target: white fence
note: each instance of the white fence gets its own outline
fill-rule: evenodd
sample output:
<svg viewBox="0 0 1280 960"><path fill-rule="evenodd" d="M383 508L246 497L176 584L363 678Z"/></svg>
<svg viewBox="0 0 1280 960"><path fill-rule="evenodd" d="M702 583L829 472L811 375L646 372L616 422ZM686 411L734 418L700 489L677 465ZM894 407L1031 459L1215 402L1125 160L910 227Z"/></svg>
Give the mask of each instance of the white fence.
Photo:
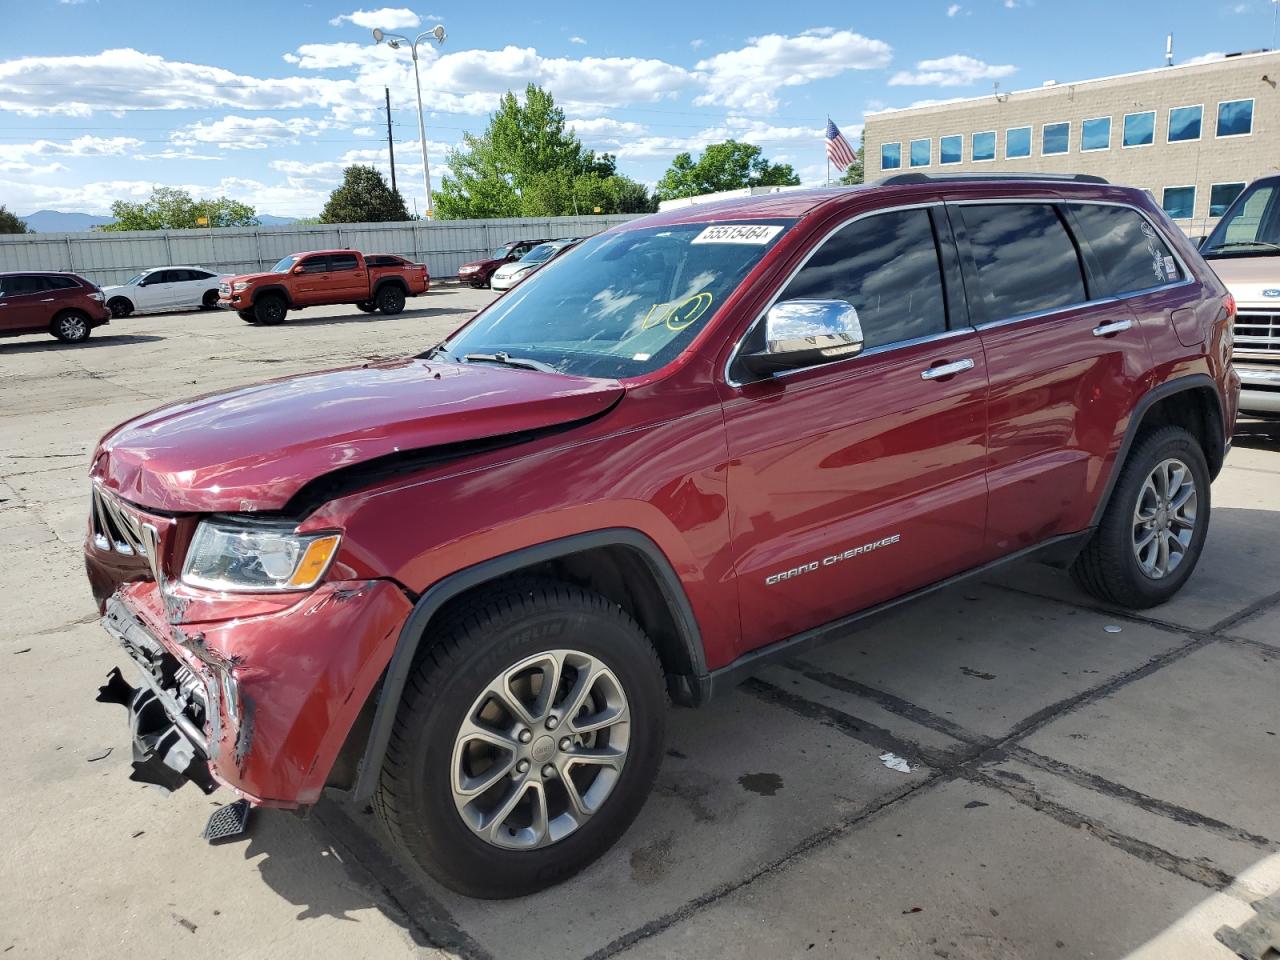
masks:
<svg viewBox="0 0 1280 960"><path fill-rule="evenodd" d="M49 270L74 272L101 285L121 283L145 268L172 265L199 265L220 273L245 273L267 268L289 254L315 249L352 248L363 252L396 254L427 264L431 277L456 277L458 266L481 257L509 240L585 236L633 218L629 215L594 215L573 217L455 221L413 221L409 222L145 231L0 235L0 271Z"/></svg>

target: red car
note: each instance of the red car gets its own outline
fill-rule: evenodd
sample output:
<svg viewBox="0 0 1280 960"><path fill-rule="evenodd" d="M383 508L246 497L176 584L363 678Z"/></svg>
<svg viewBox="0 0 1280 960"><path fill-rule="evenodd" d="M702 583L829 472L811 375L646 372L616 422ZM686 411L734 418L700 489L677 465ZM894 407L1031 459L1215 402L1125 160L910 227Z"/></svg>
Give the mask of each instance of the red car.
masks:
<svg viewBox="0 0 1280 960"><path fill-rule="evenodd" d="M280 260L270 271L227 278L219 286L218 306L235 310L245 322L266 325L276 325L284 322L290 310L322 305L353 304L365 312L379 311L389 316L403 311L406 297L424 295L430 287L426 265L410 262L399 256L380 254L366 257L358 251L346 249L294 254Z"/></svg>
<svg viewBox="0 0 1280 960"><path fill-rule="evenodd" d="M295 808L315 803L326 786L376 806L395 841L446 885L483 898L521 895L564 879L606 851L640 810L661 760L667 699L698 705L762 665L896 603L1013 559L1037 556L1065 566L1096 597L1136 609L1169 600L1196 568L1210 519L1210 485L1227 454L1240 388L1231 365L1232 299L1193 247L1145 193L1086 178L932 178L913 173L867 188L810 190L683 208L618 225L543 268L537 281L491 304L427 355L294 377L193 400L135 418L105 435L94 455L86 562L105 625L132 662L129 680L117 671L101 696L129 704L140 776L223 785L255 804Z"/></svg>
<svg viewBox="0 0 1280 960"><path fill-rule="evenodd" d="M0 273L0 337L42 332L47 332L65 343L80 343L88 339L91 329L110 323L111 313L105 306L101 287L73 273L28 271L22 272Z"/></svg>
<svg viewBox="0 0 1280 960"><path fill-rule="evenodd" d="M488 257L467 263L459 267L458 280L477 288L488 286L494 272L502 265L519 260L539 244L548 242L547 238L541 239L512 241L497 248Z"/></svg>

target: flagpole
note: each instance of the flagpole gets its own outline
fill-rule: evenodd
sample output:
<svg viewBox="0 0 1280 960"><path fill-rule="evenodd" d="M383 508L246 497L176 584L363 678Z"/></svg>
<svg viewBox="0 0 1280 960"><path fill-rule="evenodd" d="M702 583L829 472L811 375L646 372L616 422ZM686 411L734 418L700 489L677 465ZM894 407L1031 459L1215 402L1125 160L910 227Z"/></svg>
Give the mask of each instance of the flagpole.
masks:
<svg viewBox="0 0 1280 960"><path fill-rule="evenodd" d="M826 162L826 185L830 186L831 177L830 176L830 152L829 148L826 148L826 142L824 139L824 147L827 159ZM827 121L829 126L830 122L830 118L828 114Z"/></svg>

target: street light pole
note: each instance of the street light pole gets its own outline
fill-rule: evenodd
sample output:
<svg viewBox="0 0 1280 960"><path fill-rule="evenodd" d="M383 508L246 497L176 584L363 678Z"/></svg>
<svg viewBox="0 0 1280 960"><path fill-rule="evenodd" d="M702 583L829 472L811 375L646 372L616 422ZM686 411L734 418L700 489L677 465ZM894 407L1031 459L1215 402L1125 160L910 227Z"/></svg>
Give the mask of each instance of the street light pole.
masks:
<svg viewBox="0 0 1280 960"><path fill-rule="evenodd" d="M398 49L401 44L409 44L414 68L417 98L419 127L426 208L425 219L432 219L434 214L430 181L427 142L425 135L425 117L423 108L418 57L418 45L425 40L433 40L441 46L447 37L443 24L438 24L430 31L424 32L411 41L405 36L386 33L377 27L372 31L376 43L381 43L384 39L392 49Z"/></svg>

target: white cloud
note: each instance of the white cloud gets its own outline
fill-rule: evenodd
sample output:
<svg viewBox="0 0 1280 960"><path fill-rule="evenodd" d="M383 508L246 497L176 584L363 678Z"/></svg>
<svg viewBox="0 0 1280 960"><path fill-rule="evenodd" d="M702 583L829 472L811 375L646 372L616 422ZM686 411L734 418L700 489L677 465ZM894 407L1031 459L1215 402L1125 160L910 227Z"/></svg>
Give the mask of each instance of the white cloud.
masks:
<svg viewBox="0 0 1280 960"><path fill-rule="evenodd" d="M203 154L197 153L188 148L177 149L172 147L164 150L152 153L141 153L132 155L131 159L144 161L153 160L211 161L220 161L226 159L220 154Z"/></svg>
<svg viewBox="0 0 1280 960"><path fill-rule="evenodd" d="M313 135L329 127L329 122L302 117L282 119L264 116L252 117L228 116L215 121L195 123L174 132L170 138L176 143L193 142L214 144L224 149L261 149L273 144L296 141L300 135L308 134Z"/></svg>
<svg viewBox="0 0 1280 960"><path fill-rule="evenodd" d="M401 59L401 54L385 45L369 43L335 42L306 44L300 46L295 53L287 53L282 56L284 60L305 70L323 70L369 66L379 63L395 62Z"/></svg>
<svg viewBox="0 0 1280 960"><path fill-rule="evenodd" d="M354 136L368 137L373 136L378 132L371 127L356 127L351 131Z"/></svg>
<svg viewBox="0 0 1280 960"><path fill-rule="evenodd" d="M972 57L956 54L941 58L919 61L916 65L916 71L899 71L890 78L889 85L967 86L984 79L999 79L1015 73L1017 69L1014 65L991 65Z"/></svg>
<svg viewBox="0 0 1280 960"><path fill-rule="evenodd" d="M962 10L962 6L957 3L952 3L947 7L946 15L950 18L954 17Z"/></svg>
<svg viewBox="0 0 1280 960"><path fill-rule="evenodd" d="M688 42L690 47L696 50L703 46L705 42L705 40L701 38L696 38Z"/></svg>
<svg viewBox="0 0 1280 960"><path fill-rule="evenodd" d="M803 149L807 146L819 151L823 149L824 128L799 126L785 127L771 125L764 121L730 115L722 124L708 127L691 136L671 136L645 135L622 141L614 151L619 158L638 159L653 157L667 158L678 152L700 152L710 144L721 142L730 138L763 146L766 155L777 161L773 149ZM861 135L862 125L850 123L840 127L850 141L855 143Z"/></svg>
<svg viewBox="0 0 1280 960"><path fill-rule="evenodd" d="M122 136L102 137L86 135L68 141L57 141L42 139L30 143L0 144L0 161L20 161L26 158L58 156L73 157L95 157L120 156L141 145L143 141L135 138Z"/></svg>
<svg viewBox="0 0 1280 960"><path fill-rule="evenodd" d="M780 87L803 85L814 80L832 77L851 69L872 69L886 66L891 58L891 48L887 43L846 30L815 28L796 36L770 35L754 38L744 48L714 55L695 64L699 78L705 83L706 92L694 100L696 105L718 105L771 113L779 104L778 91Z"/></svg>
<svg viewBox="0 0 1280 960"><path fill-rule="evenodd" d="M647 129L643 124L627 121L621 121L606 117L586 118L570 118L565 124L581 138L610 141L622 136L637 136L644 133Z"/></svg>
<svg viewBox="0 0 1280 960"><path fill-rule="evenodd" d="M1215 62L1225 59L1227 55L1223 52L1209 52L1181 61L1185 65L1191 65Z"/></svg>
<svg viewBox="0 0 1280 960"><path fill-rule="evenodd" d="M579 36L571 36L569 39L570 44L585 45L587 42L583 37Z"/></svg>
<svg viewBox="0 0 1280 960"><path fill-rule="evenodd" d="M334 17L329 21L332 26L340 26L347 23L367 29L380 28L387 30L419 27L422 18L409 8L391 8L385 7L367 11L362 9Z"/></svg>

